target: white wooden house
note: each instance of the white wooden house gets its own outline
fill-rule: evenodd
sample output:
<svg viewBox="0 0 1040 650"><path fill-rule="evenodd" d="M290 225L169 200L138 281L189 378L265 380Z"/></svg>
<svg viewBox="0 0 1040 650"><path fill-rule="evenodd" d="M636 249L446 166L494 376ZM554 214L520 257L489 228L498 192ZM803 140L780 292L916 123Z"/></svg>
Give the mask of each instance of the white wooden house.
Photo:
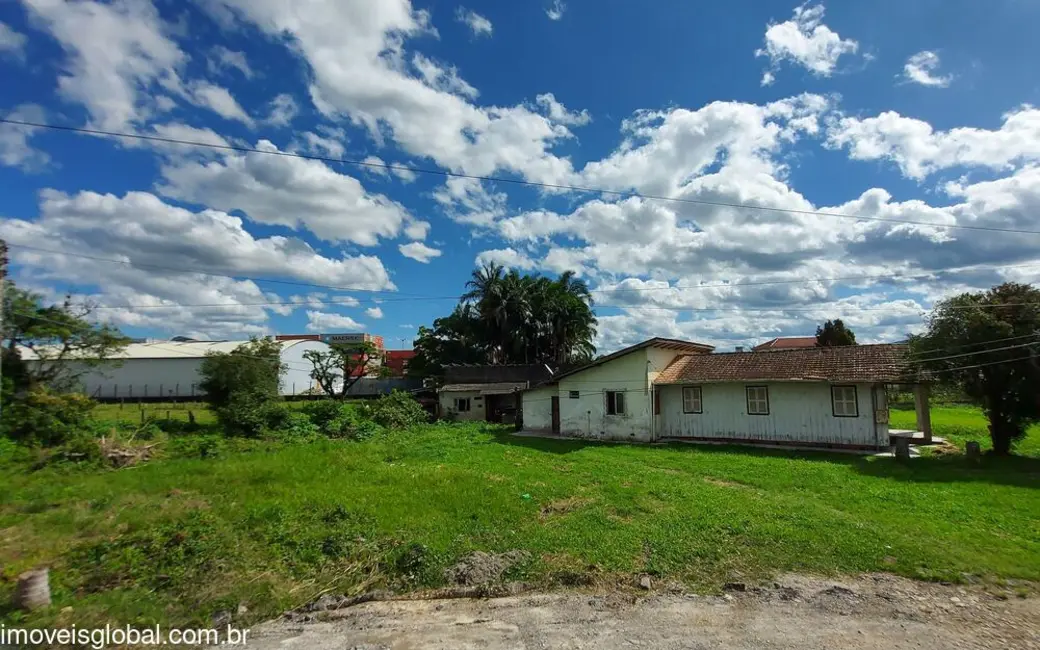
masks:
<svg viewBox="0 0 1040 650"><path fill-rule="evenodd" d="M522 393L523 430L553 435L599 439L651 441L679 440L830 447L866 450L884 449L890 445L885 385L913 383L904 345L891 344L726 353L712 353L710 345L656 338L622 350ZM918 425L926 438L930 437L926 385L917 385Z"/></svg>

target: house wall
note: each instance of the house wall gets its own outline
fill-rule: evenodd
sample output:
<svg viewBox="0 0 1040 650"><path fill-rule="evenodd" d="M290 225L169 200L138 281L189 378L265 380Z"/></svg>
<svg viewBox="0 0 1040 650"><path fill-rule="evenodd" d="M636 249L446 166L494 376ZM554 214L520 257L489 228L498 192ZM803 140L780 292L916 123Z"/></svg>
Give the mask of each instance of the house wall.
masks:
<svg viewBox="0 0 1040 650"><path fill-rule="evenodd" d="M647 371L648 354L645 350L638 350L619 358L560 380L558 386L560 401L561 435L602 439L651 441L650 398ZM605 393L611 390L625 390L626 415L607 415ZM570 398L570 391L578 391L579 398Z"/></svg>
<svg viewBox="0 0 1040 650"><path fill-rule="evenodd" d="M442 417L450 417L449 414L454 414L454 418L459 421L483 421L486 417L484 397L480 395L479 391L439 391L438 398ZM454 401L457 398L468 398L471 400L471 410L467 412L455 412Z"/></svg>
<svg viewBox="0 0 1040 650"><path fill-rule="evenodd" d="M875 429L872 384L856 384L859 409L859 417L834 417L832 409L830 384L819 382L751 382L701 384L703 414L683 414L681 385L657 386L661 393L661 413L658 417L657 428L660 437L688 437L790 444L800 443L868 446L887 445L887 429L880 425ZM749 385L766 385L769 389L770 415L747 415L745 387Z"/></svg>
<svg viewBox="0 0 1040 650"><path fill-rule="evenodd" d="M551 397L558 394L558 388L555 384L550 386L524 391L522 395L522 407L523 429L528 431L551 432L552 419L551 414Z"/></svg>

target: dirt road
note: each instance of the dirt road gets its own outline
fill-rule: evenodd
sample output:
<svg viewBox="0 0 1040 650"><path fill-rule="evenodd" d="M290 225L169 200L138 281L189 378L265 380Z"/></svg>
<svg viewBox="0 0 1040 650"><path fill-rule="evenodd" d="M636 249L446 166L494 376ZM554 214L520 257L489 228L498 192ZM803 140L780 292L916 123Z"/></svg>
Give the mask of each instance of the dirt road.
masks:
<svg viewBox="0 0 1040 650"><path fill-rule="evenodd" d="M702 649L786 648L809 649L862 648L867 649L1040 648L1040 600L975 588L919 583L883 574L852 579L830 580L790 575L765 588L731 584L724 595L701 596L684 593L678 588L647 592L630 591L595 594L570 592L502 598L371 602L345 609L312 613L261 625L250 630L250 649L322 649L395 650L488 648L494 650L566 648L575 649L663 648Z"/></svg>

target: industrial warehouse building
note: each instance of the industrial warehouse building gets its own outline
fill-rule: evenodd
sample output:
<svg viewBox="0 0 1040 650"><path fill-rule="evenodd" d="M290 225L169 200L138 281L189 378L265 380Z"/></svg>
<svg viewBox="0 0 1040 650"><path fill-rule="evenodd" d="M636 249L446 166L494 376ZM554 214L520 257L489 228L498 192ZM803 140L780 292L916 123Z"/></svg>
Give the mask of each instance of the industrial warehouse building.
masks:
<svg viewBox="0 0 1040 650"><path fill-rule="evenodd" d="M201 394L199 370L206 354L211 352L230 353L246 341L161 341L130 344L113 359L113 363L99 366L81 378L82 392L97 399L148 399L193 397ZM281 361L285 367L280 384L280 393L284 396L307 393L315 385L310 376L312 364L302 356L309 350L330 350L328 343L312 340L281 340ZM21 350L23 359L31 363L37 357L27 350Z"/></svg>

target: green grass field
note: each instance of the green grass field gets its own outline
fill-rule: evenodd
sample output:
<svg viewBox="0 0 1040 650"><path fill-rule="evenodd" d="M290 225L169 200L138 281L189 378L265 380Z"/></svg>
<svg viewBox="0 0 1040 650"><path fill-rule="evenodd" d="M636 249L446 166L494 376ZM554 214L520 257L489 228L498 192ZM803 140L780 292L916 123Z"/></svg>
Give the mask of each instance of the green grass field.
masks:
<svg viewBox="0 0 1040 650"><path fill-rule="evenodd" d="M962 405L950 405L948 406L934 406L930 409L933 435L942 437L963 450L965 441L973 440L978 441L984 451L993 448L988 433L988 423L981 410L975 407ZM1030 430L1025 439L1019 442L1014 451L1018 454L1040 457L1040 425L1035 425ZM892 428L911 429L915 427L916 417L912 406L890 409L890 424Z"/></svg>
<svg viewBox="0 0 1040 650"><path fill-rule="evenodd" d="M294 445L254 442L226 448L198 436L169 440L170 457L125 470L89 470L60 465L37 470L7 453L0 470L0 621L34 625L121 623L207 624L214 613L247 605L246 625L306 602L325 591L345 593L380 587L405 591L441 585L443 568L470 551L527 550L532 558L507 576L547 586L623 580L644 572L685 582L693 588L712 589L727 580L763 578L787 570L829 573L887 571L927 579L961 580L968 574L987 580L1040 578L1040 458L985 459L974 467L959 457L917 459L904 466L891 459L708 446L642 446L516 438L503 429L445 423L362 442L327 441ZM53 608L28 617L5 609L18 572L43 564L52 566ZM971 426L970 413L936 409L936 434L953 437L954 427ZM1036 432L1025 448L1036 450Z"/></svg>

